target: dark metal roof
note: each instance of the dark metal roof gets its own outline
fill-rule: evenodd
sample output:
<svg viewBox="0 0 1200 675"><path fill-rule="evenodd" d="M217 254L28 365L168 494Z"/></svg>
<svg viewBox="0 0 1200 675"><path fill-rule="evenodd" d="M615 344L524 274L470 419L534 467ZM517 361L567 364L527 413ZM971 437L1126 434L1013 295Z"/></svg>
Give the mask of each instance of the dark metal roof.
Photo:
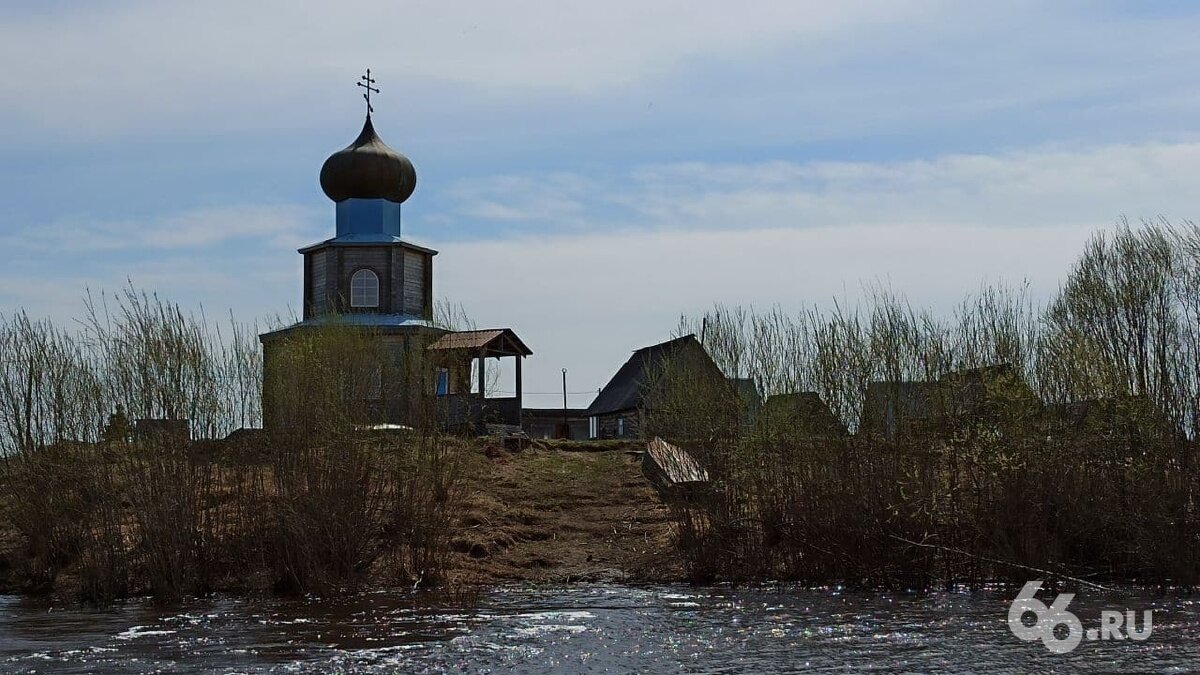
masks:
<svg viewBox="0 0 1200 675"><path fill-rule="evenodd" d="M697 349L703 353L703 348L693 334L636 350L601 391L588 409L588 415L597 415L637 409L643 405L643 389L649 378L650 371L661 366L666 358L681 349Z"/></svg>
<svg viewBox="0 0 1200 675"><path fill-rule="evenodd" d="M442 336L428 347L429 350L442 351L464 350L473 352L484 351L487 356L530 356L532 352L510 328L450 332Z"/></svg>
<svg viewBox="0 0 1200 675"><path fill-rule="evenodd" d="M416 174L413 165L406 157L386 145L375 131L369 113L361 132L351 145L331 155L323 164L320 174L320 184L326 195L336 203L350 198L367 199L385 199L398 203L404 202L415 190Z"/></svg>

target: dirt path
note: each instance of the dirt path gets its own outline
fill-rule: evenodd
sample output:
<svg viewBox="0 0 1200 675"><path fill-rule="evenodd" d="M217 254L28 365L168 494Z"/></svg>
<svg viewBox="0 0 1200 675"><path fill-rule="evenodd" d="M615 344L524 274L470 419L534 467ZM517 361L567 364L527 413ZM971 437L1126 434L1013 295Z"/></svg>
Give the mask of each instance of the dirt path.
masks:
<svg viewBox="0 0 1200 675"><path fill-rule="evenodd" d="M473 456L469 463L469 495L454 538L452 576L467 582L528 581L549 582L586 581L674 581L683 574L671 546L671 529L667 510L640 471L637 457L623 448L598 451L567 451L534 447L512 455L495 449Z"/></svg>

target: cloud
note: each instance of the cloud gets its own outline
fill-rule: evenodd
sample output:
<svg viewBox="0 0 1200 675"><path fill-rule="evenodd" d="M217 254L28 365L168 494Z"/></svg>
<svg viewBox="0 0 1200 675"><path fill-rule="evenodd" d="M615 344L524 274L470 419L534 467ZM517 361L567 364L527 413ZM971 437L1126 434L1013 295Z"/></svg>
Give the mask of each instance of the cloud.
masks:
<svg viewBox="0 0 1200 675"><path fill-rule="evenodd" d="M140 233L140 239L146 245L152 247L173 248L207 246L233 239L257 238L277 242L298 242L303 234L313 232L315 223L319 217L315 210L289 205L257 206L253 205L235 206L199 209L166 219L161 225Z"/></svg>
<svg viewBox="0 0 1200 675"><path fill-rule="evenodd" d="M652 165L606 175L503 176L467 182L447 189L448 199L457 201L461 219L501 233L517 227L514 215L524 216L520 223L526 230L583 231L683 228L703 230L753 229L876 224L901 228L916 224L968 224L1000 227L1108 223L1121 216L1197 218L1196 205L1189 195L1200 169L1200 143L1146 143L1077 148L1044 147L991 155L953 154L929 159L889 162L839 162L683 163Z"/></svg>
<svg viewBox="0 0 1200 675"><path fill-rule="evenodd" d="M243 320L267 319L299 307L302 284L298 247L327 238L330 219L320 217L313 209L296 204L215 206L120 221L92 220L80 217L39 225L0 236L0 246L15 253L0 272L0 311L22 308L37 316L44 316L68 323L81 314L84 291L115 291L130 284L191 308L203 307L219 319L230 311Z"/></svg>
<svg viewBox="0 0 1200 675"><path fill-rule="evenodd" d="M506 215L476 229L495 233L494 238L454 237L432 242L443 251L437 260L439 292L463 303L481 325L513 325L537 353L526 369L530 391L552 390L560 367L572 368L572 381L587 387L600 386L632 349L667 338L681 312L700 312L714 303L780 305L792 310L841 298L853 304L863 283L880 282L909 297L916 306L948 311L983 282L1030 283L1037 298L1053 294L1089 235L1123 216L1198 219L1189 186L1200 173L1200 143L1152 144L1072 148L1043 147L992 155L955 154L921 160L890 162L662 163L610 174L497 176L447 190L461 200L461 219L486 217L476 201L515 211L526 209L529 189L536 203L570 202L572 217L561 227L547 226L554 213L540 214L523 230Z"/></svg>
<svg viewBox="0 0 1200 675"><path fill-rule="evenodd" d="M374 64L389 95L425 82L483 90L569 91L583 96L640 82L668 71L699 53L743 53L789 39L823 41L862 25L878 25L919 13L933 3L908 0L881 7L872 2L750 2L731 17L727 4L711 0L646 3L628 0L600 3L572 0L550 3L521 0L499 3L480 1L395 2L348 0L336 4L225 0L192 3L145 1L0 9L0 97L7 108L53 126L106 128L131 124L135 127L175 116L215 123L248 123L269 104L279 120L291 108L309 108L329 97L313 95L355 76L362 64ZM87 104L56 106L35 92L44 82L58 98Z"/></svg>
<svg viewBox="0 0 1200 675"><path fill-rule="evenodd" d="M442 252L436 257L435 294L464 304L479 326L512 325L536 352L525 369L529 392L556 391L563 366L569 369L573 392L600 387L632 349L667 338L681 313L701 312L715 302L783 307L792 311L840 298L852 305L863 283L880 282L909 297L915 306L947 311L984 282L1030 283L1036 297L1051 295L1090 233L1125 215L1197 219L1187 186L1200 171L1200 143L1046 147L989 155L953 154L921 160L886 162L692 162L647 165L624 171L506 175L462 181L442 189L436 200L451 204L437 230L430 228L421 202L405 206L406 230ZM270 315L295 307L300 297L300 259L294 248L330 235L330 214L296 206L207 208L138 222L93 225L70 231L83 241L121 239L157 247L155 255L135 254L131 247L100 254L82 245L56 257L31 256L0 272L0 304L44 308L44 285L121 286L126 277L163 295L219 313L228 305L243 317ZM452 234L483 218L471 237ZM43 245L62 239L57 233L38 240ZM587 395L578 395L571 404L585 405Z"/></svg>
<svg viewBox="0 0 1200 675"><path fill-rule="evenodd" d="M1093 228L1079 225L996 227L967 224L908 224L704 231L681 229L525 238L480 242L445 242L437 259L436 293L460 301L479 326L512 326L535 352L525 367L526 389L532 392L558 391L561 367L570 368L571 391L584 391L602 386L633 349L669 338L681 313L697 314L717 303L780 307L795 312L814 305L828 307L835 298L853 306L864 284L879 282L910 298L915 306L947 312L984 282L1030 283L1034 293L1043 298L1053 292ZM571 405L587 405L590 395L573 395Z"/></svg>
<svg viewBox="0 0 1200 675"><path fill-rule="evenodd" d="M291 316L299 307L302 282L300 259L293 247L222 251L218 254L199 255L186 249L163 251L154 256L131 259L107 254L96 255L86 251L59 251L55 255L23 258L8 265L0 273L0 314L25 309L31 316L50 318L66 328L83 314L85 293L119 292L128 285L157 295L190 310L204 310L210 318L222 321L231 313L240 320L270 323L278 316Z"/></svg>
<svg viewBox="0 0 1200 675"><path fill-rule="evenodd" d="M735 5L713 0L509 2L347 0L338 4L220 0L200 3L138 0L122 2L7 4L0 16L0 139L14 146L70 141L240 131L308 130L362 109L350 83L369 64L381 81L381 116L393 115L448 144L462 141L478 152L516 138L533 143L603 133L602 144L622 145L680 134L678 150L750 137L769 149L792 143L930 131L976 142L1003 140L1018 123L1032 133L1065 120L1103 134L1101 122L1142 123L1163 134L1196 114L1196 74L1177 65L1200 57L1193 15L1143 16L1075 3L954 3L943 0L743 2Z"/></svg>
<svg viewBox="0 0 1200 675"><path fill-rule="evenodd" d="M0 9L0 180L4 185L0 247L14 253L0 271L0 305L67 317L85 286L115 288L131 280L181 302L251 317L276 313L300 302L300 259L294 248L331 235L333 211L312 185L320 158L351 138L361 108L350 82L369 64L383 89L377 120L383 136L414 159L423 178L418 193L405 206L405 231L439 247L437 291L467 305L480 323L514 325L538 352L527 370L530 391L556 390L561 367L571 367L571 389L599 386L632 349L667 337L680 311L698 311L714 301L798 306L856 293L861 280L882 279L920 304L946 308L985 278L1032 279L1041 293L1051 292L1088 232L1123 215L1197 219L1194 180L1200 173L1200 69L1179 67L1200 58L1194 8L1163 14L1126 3L783 2L514 0L307 3L260 1L36 3L18 0Z"/></svg>
<svg viewBox="0 0 1200 675"><path fill-rule="evenodd" d="M463 218L512 223L519 226L582 227L589 221L588 204L594 201L593 192L600 188L593 178L560 172L533 176L499 176L454 182L445 192L444 199L456 205L456 213Z"/></svg>
<svg viewBox="0 0 1200 675"><path fill-rule="evenodd" d="M313 209L290 204L260 205L242 205L206 207L139 220L132 219L119 221L91 220L78 216L25 228L0 237L0 245L30 252L64 251L99 252L186 249L194 254L236 240L257 240L275 244L298 246L325 236L319 225L320 215Z"/></svg>

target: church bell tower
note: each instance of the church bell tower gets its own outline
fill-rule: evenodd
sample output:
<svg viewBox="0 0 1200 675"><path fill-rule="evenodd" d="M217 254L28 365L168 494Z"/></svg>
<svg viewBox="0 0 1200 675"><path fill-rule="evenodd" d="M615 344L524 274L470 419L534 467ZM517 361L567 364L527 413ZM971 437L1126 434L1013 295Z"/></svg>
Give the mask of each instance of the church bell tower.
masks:
<svg viewBox="0 0 1200 675"><path fill-rule="evenodd" d="M263 346L263 413L265 426L277 426L304 415L306 386L292 371L308 337L331 334L322 329L335 326L361 327L372 342L371 355L347 354L332 357L345 372L345 396L352 400L355 418L365 423L399 423L411 419L418 393L424 386L421 374L407 372L428 359L414 357L447 331L433 324L432 277L435 251L402 238L401 205L414 193L417 175L410 160L384 143L374 128L369 94L376 91L369 70L358 85L367 88L367 114L360 133L351 144L327 157L318 176L322 191L334 203L335 231L332 237L299 249L303 262L303 314L300 323L259 335Z"/></svg>
<svg viewBox="0 0 1200 675"><path fill-rule="evenodd" d="M368 71L358 84L366 90L367 114L361 131L351 144L327 157L318 177L323 192L335 205L335 232L332 238L298 249L303 258L303 319L299 323L260 335L263 348L263 426L276 428L304 421L320 403L309 396L314 388L302 359L315 350L332 357L333 369L342 381L340 397L351 406L357 423L410 425L433 414L442 427L481 433L497 425L520 432L522 405L522 360L533 353L510 328L453 331L433 323L432 276L435 251L403 239L402 206L415 190L417 174L410 160L384 143L376 131L371 117L370 94L377 91ZM309 350L305 338L338 333L325 329L339 326L363 327L371 345L355 345L350 354L325 347ZM487 360L515 358L515 396L495 397L488 391ZM478 373L478 386L472 383L471 372Z"/></svg>
<svg viewBox="0 0 1200 675"><path fill-rule="evenodd" d="M349 146L332 154L320 169L320 188L336 205L336 236L298 250L304 256L304 318L307 322L334 314L358 324L381 325L432 320L432 262L437 252L402 239L402 205L415 190L416 172L408 158L388 146L377 134L369 111L361 132Z"/></svg>

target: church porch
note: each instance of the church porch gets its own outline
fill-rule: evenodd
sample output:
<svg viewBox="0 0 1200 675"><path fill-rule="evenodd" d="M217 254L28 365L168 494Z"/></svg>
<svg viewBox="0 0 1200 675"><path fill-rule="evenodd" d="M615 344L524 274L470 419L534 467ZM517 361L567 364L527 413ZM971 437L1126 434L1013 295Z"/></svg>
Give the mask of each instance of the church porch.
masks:
<svg viewBox="0 0 1200 675"><path fill-rule="evenodd" d="M435 391L446 428L478 434L487 433L489 424L520 428L522 404L522 366L524 358L533 353L510 328L497 329L451 332L442 336L428 347L436 372ZM488 360L492 358L514 358L514 397L488 397Z"/></svg>

